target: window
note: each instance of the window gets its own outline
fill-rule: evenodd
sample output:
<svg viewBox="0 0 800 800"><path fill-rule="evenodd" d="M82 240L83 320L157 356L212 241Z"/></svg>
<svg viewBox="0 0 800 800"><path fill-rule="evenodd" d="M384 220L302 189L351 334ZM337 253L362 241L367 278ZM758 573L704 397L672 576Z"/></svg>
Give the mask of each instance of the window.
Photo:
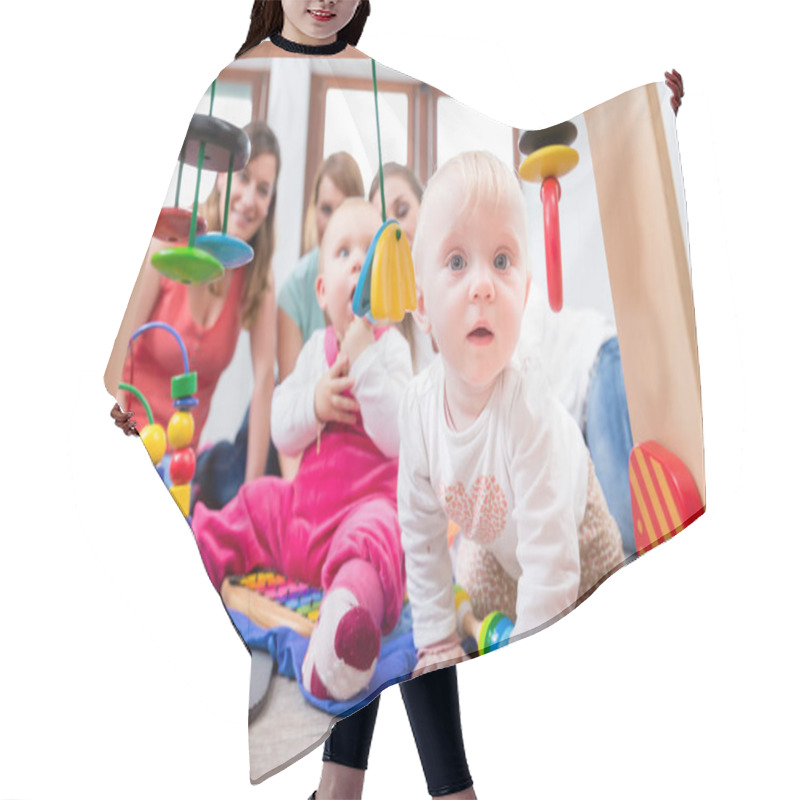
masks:
<svg viewBox="0 0 800 800"><path fill-rule="evenodd" d="M334 152L345 151L351 154L359 165L365 189L368 189L377 170L379 161L374 96L371 90L331 88L326 92L324 137L322 159L326 158ZM391 92L381 91L378 96L378 106L380 119L381 151L384 162L392 161L407 164L409 150L409 101L406 92Z"/></svg>

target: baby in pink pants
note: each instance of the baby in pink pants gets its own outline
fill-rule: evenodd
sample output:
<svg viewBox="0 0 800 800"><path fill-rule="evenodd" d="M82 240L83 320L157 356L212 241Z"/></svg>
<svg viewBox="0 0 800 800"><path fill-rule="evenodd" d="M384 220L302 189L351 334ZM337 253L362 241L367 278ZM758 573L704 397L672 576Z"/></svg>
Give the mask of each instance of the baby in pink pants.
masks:
<svg viewBox="0 0 800 800"><path fill-rule="evenodd" d="M389 633L398 621L406 586L396 499L399 403L412 374L410 351L404 338L393 328L377 329L352 314L351 305L363 258L382 220L371 204L350 198L332 215L321 244L317 297L332 326L314 333L302 349L293 373L276 389L272 407L272 435L277 448L288 455L303 454L294 482L266 476L243 485L235 498L217 513L197 503L192 526L208 574L218 590L227 575L245 573L257 568L273 568L294 579L323 587L325 593L317 624L311 637L302 672L303 685L315 696L345 701L366 688L377 664L381 633Z"/></svg>

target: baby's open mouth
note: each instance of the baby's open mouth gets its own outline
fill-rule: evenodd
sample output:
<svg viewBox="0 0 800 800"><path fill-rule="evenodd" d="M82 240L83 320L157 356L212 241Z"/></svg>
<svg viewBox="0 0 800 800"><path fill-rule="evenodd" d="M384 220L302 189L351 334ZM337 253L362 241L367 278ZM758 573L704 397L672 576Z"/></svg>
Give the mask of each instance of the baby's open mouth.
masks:
<svg viewBox="0 0 800 800"><path fill-rule="evenodd" d="M468 334L468 340L478 342L487 342L493 338L493 332L484 326L478 326Z"/></svg>

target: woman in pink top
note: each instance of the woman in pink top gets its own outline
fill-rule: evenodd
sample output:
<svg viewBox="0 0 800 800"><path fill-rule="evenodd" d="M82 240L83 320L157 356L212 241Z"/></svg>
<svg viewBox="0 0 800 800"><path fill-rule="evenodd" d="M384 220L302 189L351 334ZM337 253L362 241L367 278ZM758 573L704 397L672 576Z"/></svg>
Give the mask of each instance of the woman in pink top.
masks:
<svg viewBox="0 0 800 800"><path fill-rule="evenodd" d="M264 122L251 122L245 129L251 144L250 162L233 176L228 219L228 233L250 243L256 253L248 266L226 272L221 279L205 285L185 285L162 277L150 263L152 255L166 245L154 238L146 255L120 329L105 376L106 385L124 409L134 411L139 430L146 424L146 413L137 399L116 389L120 381L131 383L144 393L152 408L155 421L166 426L173 410L170 395L170 377L183 372L182 356L172 336L164 330L150 330L127 347L131 334L146 321L165 321L176 329L187 347L190 371L197 371L198 383L193 447L201 434L218 379L231 360L242 328L249 330L254 380L251 422L248 439L246 480L264 474L269 444L269 423L274 380L275 336L275 295L271 269L275 238L275 189L280 167L280 156L277 138ZM208 199L199 206L199 212L207 221L209 230L221 230L227 175L220 174Z"/></svg>

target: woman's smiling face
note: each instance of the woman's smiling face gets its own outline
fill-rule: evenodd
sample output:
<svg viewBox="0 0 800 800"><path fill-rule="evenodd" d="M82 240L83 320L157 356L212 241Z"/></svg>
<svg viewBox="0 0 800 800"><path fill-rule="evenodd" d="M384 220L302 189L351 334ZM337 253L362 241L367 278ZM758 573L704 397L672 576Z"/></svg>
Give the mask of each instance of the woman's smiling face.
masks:
<svg viewBox="0 0 800 800"><path fill-rule="evenodd" d="M300 44L324 44L334 42L338 32L352 20L360 0L281 0L284 19L282 34L285 38Z"/></svg>
<svg viewBox="0 0 800 800"><path fill-rule="evenodd" d="M234 173L232 177L228 224L228 233L245 241L250 241L266 218L273 200L277 171L277 161L275 155L270 153L263 153L250 160L241 171ZM220 222L224 217L224 208L227 184L227 175L219 174L217 180L217 188L220 194Z"/></svg>

